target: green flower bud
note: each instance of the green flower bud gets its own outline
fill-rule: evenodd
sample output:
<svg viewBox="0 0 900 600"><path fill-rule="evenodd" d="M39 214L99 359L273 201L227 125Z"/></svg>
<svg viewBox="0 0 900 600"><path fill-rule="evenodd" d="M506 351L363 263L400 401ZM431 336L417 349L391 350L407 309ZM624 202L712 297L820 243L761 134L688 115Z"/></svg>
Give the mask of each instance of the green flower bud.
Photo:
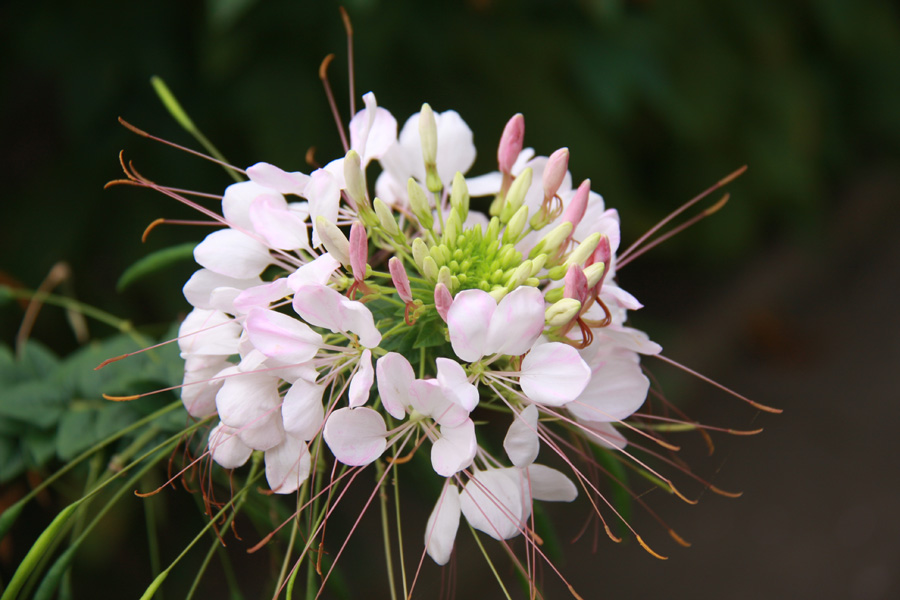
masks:
<svg viewBox="0 0 900 600"><path fill-rule="evenodd" d="M347 194L354 202L360 210L368 208L369 206L366 190L365 176L363 171L359 154L354 149L347 152L343 165Z"/></svg>
<svg viewBox="0 0 900 600"><path fill-rule="evenodd" d="M446 266L441 266L438 272L437 277L437 283L440 283L446 286L448 290L452 290L452 278L450 269Z"/></svg>
<svg viewBox="0 0 900 600"><path fill-rule="evenodd" d="M587 284L588 288L592 288L598 284L604 275L605 269L605 265L602 263L595 263L584 268L584 273L587 280Z"/></svg>
<svg viewBox="0 0 900 600"><path fill-rule="evenodd" d="M434 224L431 208L425 193L414 179L410 178L407 186L411 209L424 230L431 230Z"/></svg>
<svg viewBox="0 0 900 600"><path fill-rule="evenodd" d="M350 267L350 248L349 241L342 231L338 227L323 216L319 215L316 219L316 230L323 244L328 252L345 267Z"/></svg>
<svg viewBox="0 0 900 600"><path fill-rule="evenodd" d="M576 317L582 306L578 300L570 298L563 298L554 303L545 310L545 320L548 325L552 327L558 327L568 324L572 319Z"/></svg>
<svg viewBox="0 0 900 600"><path fill-rule="evenodd" d="M570 253L566 259L565 264L567 267L573 264L583 264L586 259L593 253L600 241L602 234L596 231L579 244L577 248Z"/></svg>
<svg viewBox="0 0 900 600"><path fill-rule="evenodd" d="M430 255L423 258L423 263L422 268L424 276L429 280L433 282L437 281L439 271L437 265L432 257Z"/></svg>
<svg viewBox="0 0 900 600"><path fill-rule="evenodd" d="M554 303L558 301L564 297L564 287L558 287L550 290L545 293L545 298L546 302L550 303Z"/></svg>
<svg viewBox="0 0 900 600"><path fill-rule="evenodd" d="M380 225L389 235L394 236L400 235L400 231L392 212L388 206L380 199L376 197L373 202L374 209Z"/></svg>
<svg viewBox="0 0 900 600"><path fill-rule="evenodd" d="M457 172L454 177L452 184L450 200L451 207L460 213L460 217L461 223L465 221L468 215L470 204L470 197L463 173Z"/></svg>
<svg viewBox="0 0 900 600"><path fill-rule="evenodd" d="M432 246L429 250L429 256L431 256L437 266L443 266L447 261L444 260L444 254L441 246Z"/></svg>
<svg viewBox="0 0 900 600"><path fill-rule="evenodd" d="M441 238L443 244L449 247L456 247L458 238L462 229L462 223L460 215L457 209L454 208L450 213L444 224L444 229Z"/></svg>
<svg viewBox="0 0 900 600"><path fill-rule="evenodd" d="M510 220L504 232L502 240L504 244L513 244L517 242L528 220L528 206L521 206Z"/></svg>
<svg viewBox="0 0 900 600"><path fill-rule="evenodd" d="M507 290L513 290L521 285L531 276L532 264L531 260L526 260L513 270L506 284Z"/></svg>
<svg viewBox="0 0 900 600"><path fill-rule="evenodd" d="M534 259L538 254L543 253L547 254L548 258L555 255L562 243L566 240L573 230L573 225L569 222L564 222L556 227L544 236L534 247L528 257Z"/></svg>
<svg viewBox="0 0 900 600"><path fill-rule="evenodd" d="M420 238L415 238L412 244L412 251L414 260L421 273L423 270L423 262L425 257L429 255L429 250L424 241Z"/></svg>
<svg viewBox="0 0 900 600"><path fill-rule="evenodd" d="M504 287L497 287L488 292L491 297L498 303L508 294L508 290Z"/></svg>
<svg viewBox="0 0 900 600"><path fill-rule="evenodd" d="M532 269L531 276L535 276L543 269L545 262L546 264L547 257L545 254L539 254L536 258L532 259Z"/></svg>
<svg viewBox="0 0 900 600"><path fill-rule="evenodd" d="M505 201L499 216L502 223L507 223L523 204L528 190L532 181L532 169L529 167L522 171L515 179L506 195Z"/></svg>

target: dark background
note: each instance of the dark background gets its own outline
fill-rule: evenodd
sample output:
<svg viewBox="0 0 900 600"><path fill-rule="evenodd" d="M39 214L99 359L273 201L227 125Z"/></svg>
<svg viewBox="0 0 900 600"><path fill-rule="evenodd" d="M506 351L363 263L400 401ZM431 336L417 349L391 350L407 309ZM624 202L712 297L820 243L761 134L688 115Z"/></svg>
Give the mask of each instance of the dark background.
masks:
<svg viewBox="0 0 900 600"><path fill-rule="evenodd" d="M785 408L782 416L762 414L659 363L646 362L694 417L717 426L767 428L755 439L718 437L719 449L697 469L722 487L746 491L738 501L705 494L697 507L653 495L648 500L694 547L682 550L639 514L634 523L669 560L659 564L633 543L618 547L601 539L595 555L584 540L568 551L561 568L584 597L786 598L892 598L900 595L900 489L896 427L900 394L893 376L900 361L900 243L896 234L900 205L900 12L891 3L868 0L683 2L491 0L428 4L409 0L357 0L345 2L355 25L357 92L373 91L401 123L426 100L437 110L455 109L471 125L480 154L472 174L492 170L496 140L510 115L526 114L526 142L543 155L568 145L574 177L585 178L621 213L624 241L633 240L679 204L744 163L750 170L730 187L732 199L726 209L621 271L620 282L647 305L633 320L663 344L668 354L764 403ZM116 293L115 283L127 265L154 250L201 237L191 228L159 228L141 245L143 227L158 216L191 218L191 212L147 190L102 187L120 175L116 155L121 149L147 177L172 185L219 193L230 181L218 167L132 135L116 123L117 115L168 140L194 145L163 110L149 84L151 74L163 77L205 134L239 167L265 159L289 170L309 170L303 156L312 145L323 163L338 155L339 144L316 71L325 53L338 54L330 70L343 117L347 119L346 49L336 2L213 0L206 2L7 2L0 6L0 162L5 168L0 224L0 278L33 289L59 260L71 265L70 290L77 298L145 326L173 321L188 309L179 289L193 268L187 262ZM60 311L45 307L32 335L63 355L78 347ZM17 304L0 305L0 335L11 345L23 313ZM460 594L470 586L493 598L491 584L460 570ZM578 530L582 505L571 523L559 526L564 541ZM143 589L150 577L139 573L133 595ZM102 337L112 332L92 322L92 335Z"/></svg>

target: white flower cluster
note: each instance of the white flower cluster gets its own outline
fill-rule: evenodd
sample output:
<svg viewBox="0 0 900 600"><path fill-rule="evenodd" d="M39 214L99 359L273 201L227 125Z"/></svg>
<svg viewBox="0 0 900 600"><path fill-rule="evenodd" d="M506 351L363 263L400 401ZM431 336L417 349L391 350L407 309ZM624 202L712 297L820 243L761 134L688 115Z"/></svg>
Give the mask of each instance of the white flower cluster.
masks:
<svg viewBox="0 0 900 600"><path fill-rule="evenodd" d="M306 175L261 163L247 169L248 181L228 186L222 201L222 226L196 247L195 258L202 268L185 285L184 294L194 308L182 324L178 341L186 363L182 399L195 418L219 414L207 444L213 460L229 470L243 465L254 451L264 452L267 483L275 493L292 493L310 479L312 445L323 439L338 462L353 467L368 465L390 452L390 467L408 449L429 448L433 470L446 481L424 534L428 553L439 565L449 561L461 515L475 528L501 540L525 532L533 500L572 501L585 478L573 467L570 475L535 462L543 445L563 455L547 427L562 426L605 448L622 449L627 442L618 424L642 406L650 386L639 365L639 355L659 353L660 347L624 324L627 312L641 305L614 282L619 235L618 215L585 182L574 188L565 148L543 158L523 146L524 122L520 114L509 122L498 146L498 171L466 180L464 176L476 158L472 132L456 112L435 113L426 105L397 132L397 121L367 93L364 107L350 122L350 148L346 156ZM495 457L481 446L472 412L488 403L510 424L503 445L507 457ZM371 196L366 181L366 166L375 159L383 168ZM492 197L489 215L469 210L470 197Z"/></svg>

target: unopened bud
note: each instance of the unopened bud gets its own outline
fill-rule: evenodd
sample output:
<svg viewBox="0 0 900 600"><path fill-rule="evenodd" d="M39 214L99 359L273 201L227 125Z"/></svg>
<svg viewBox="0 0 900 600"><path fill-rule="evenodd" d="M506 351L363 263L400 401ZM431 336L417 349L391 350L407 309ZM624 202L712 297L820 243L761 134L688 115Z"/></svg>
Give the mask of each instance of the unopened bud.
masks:
<svg viewBox="0 0 900 600"><path fill-rule="evenodd" d="M595 262L584 269L584 274L587 280L588 288L593 288L601 282L606 271L606 265L601 262Z"/></svg>
<svg viewBox="0 0 900 600"><path fill-rule="evenodd" d="M531 277L532 265L531 261L527 260L522 263L514 270L506 283L506 287L508 290L512 290L522 285L525 281Z"/></svg>
<svg viewBox="0 0 900 600"><path fill-rule="evenodd" d="M565 177L568 168L569 152L567 148L561 148L550 155L544 169L542 178L545 201L554 197L557 193Z"/></svg>
<svg viewBox="0 0 900 600"><path fill-rule="evenodd" d="M539 254L536 258L532 259L532 268L531 277L536 276L543 268L546 262L547 258L547 254Z"/></svg>
<svg viewBox="0 0 900 600"><path fill-rule="evenodd" d="M564 287L557 287L547 291L544 295L546 302L551 304L563 299L564 295Z"/></svg>
<svg viewBox="0 0 900 600"><path fill-rule="evenodd" d="M446 322L447 320L447 315L453 300L452 296L448 288L443 283L438 283L435 287L434 297L435 303L435 307L440 317Z"/></svg>
<svg viewBox="0 0 900 600"><path fill-rule="evenodd" d="M493 289L488 293L495 301L499 303L509 292L508 288L502 287L498 287Z"/></svg>
<svg viewBox="0 0 900 600"><path fill-rule="evenodd" d="M584 271L581 266L577 264L569 265L564 278L564 297L571 298L583 302L587 300L589 287Z"/></svg>
<svg viewBox="0 0 900 600"><path fill-rule="evenodd" d="M438 283L442 284L448 288L452 290L453 287L451 277L451 273L450 269L446 266L441 266L439 270L436 278Z"/></svg>
<svg viewBox="0 0 900 600"><path fill-rule="evenodd" d="M414 238L412 245L412 251L414 260L418 268L422 273L424 258L429 255L429 250L424 241L420 238Z"/></svg>
<svg viewBox="0 0 900 600"><path fill-rule="evenodd" d="M436 167L437 141L437 129L435 115L429 104L424 103L420 112L419 125L419 131L426 174L426 187L432 192L439 192L442 188L442 184L438 175Z"/></svg>
<svg viewBox="0 0 900 600"><path fill-rule="evenodd" d="M429 255L423 258L422 270L425 277L431 281L436 281L438 276L438 267L436 263L432 257Z"/></svg>
<svg viewBox="0 0 900 600"><path fill-rule="evenodd" d="M320 215L316 219L316 230L323 244L328 252L345 267L351 266L350 255L350 246L349 241L340 229L326 218Z"/></svg>
<svg viewBox="0 0 900 600"><path fill-rule="evenodd" d="M447 260L447 254L443 251L447 248L442 245L437 246L432 246L429 250L429 254L435 262L436 266L442 266L446 264Z"/></svg>
<svg viewBox="0 0 900 600"><path fill-rule="evenodd" d="M408 276L401 260L396 257L392 257L388 262L389 271L394 285L397 290L399 297L406 303L413 302Z"/></svg>
<svg viewBox="0 0 900 600"><path fill-rule="evenodd" d="M425 193L415 179L409 178L407 187L410 204L411 209L424 230L431 230L434 224L431 208Z"/></svg>
<svg viewBox="0 0 900 600"><path fill-rule="evenodd" d="M563 298L554 303L545 310L545 320L547 324L552 327L559 327L568 324L571 320L577 316L583 304L574 298Z"/></svg>
<svg viewBox="0 0 900 600"><path fill-rule="evenodd" d="M464 176L458 170L453 179L450 198L450 204L453 209L460 213L461 222L465 221L468 215L470 204L470 198L466 182Z"/></svg>
<svg viewBox="0 0 900 600"><path fill-rule="evenodd" d="M583 264L594 252L603 236L598 231L589 236L576 247L569 255L565 261L567 265L578 264Z"/></svg>
<svg viewBox="0 0 900 600"><path fill-rule="evenodd" d="M501 173L507 174L511 172L512 168L520 153L523 147L525 127L523 114L515 114L507 123L501 136L500 142L498 146L498 166Z"/></svg>
<svg viewBox="0 0 900 600"><path fill-rule="evenodd" d="M515 179L507 192L504 204L499 216L502 223L508 222L524 203L525 197L531 185L533 173L532 169L529 167L522 171Z"/></svg>
<svg viewBox="0 0 900 600"><path fill-rule="evenodd" d="M543 253L548 255L548 257L555 255L561 245L568 237L574 229L573 225L567 221L559 225L545 235L535 246L529 254L529 258L535 259L538 254Z"/></svg>
<svg viewBox="0 0 900 600"><path fill-rule="evenodd" d="M389 207L380 199L376 197L373 202L373 206L380 225L389 236L398 236L400 231L395 219Z"/></svg>
<svg viewBox="0 0 900 600"><path fill-rule="evenodd" d="M590 193L590 180L586 179L579 185L574 196L565 209L561 217L562 222L569 222L576 226L580 223L585 213Z"/></svg>
<svg viewBox="0 0 900 600"><path fill-rule="evenodd" d="M368 244L367 235L364 225L359 221L355 221L351 227L349 243L350 262L353 275L355 280L362 281L366 278L366 270L368 255Z"/></svg>
<svg viewBox="0 0 900 600"><path fill-rule="evenodd" d="M445 221L441 239L443 244L455 248L457 239L461 232L462 226L459 213L456 209L452 209L448 217Z"/></svg>
<svg viewBox="0 0 900 600"><path fill-rule="evenodd" d="M496 217L492 217L487 228L485 233L484 238L485 239L492 241L497 239L499 235L501 225L499 219Z"/></svg>
<svg viewBox="0 0 900 600"><path fill-rule="evenodd" d="M362 170L360 155L354 150L350 150L345 157L343 165L346 188L347 194L356 205L357 210L368 208L369 204L366 194L366 187L364 174Z"/></svg>
<svg viewBox="0 0 900 600"><path fill-rule="evenodd" d="M528 206L521 206L510 220L504 232L502 240L504 244L515 244L524 230L524 228L528 221Z"/></svg>

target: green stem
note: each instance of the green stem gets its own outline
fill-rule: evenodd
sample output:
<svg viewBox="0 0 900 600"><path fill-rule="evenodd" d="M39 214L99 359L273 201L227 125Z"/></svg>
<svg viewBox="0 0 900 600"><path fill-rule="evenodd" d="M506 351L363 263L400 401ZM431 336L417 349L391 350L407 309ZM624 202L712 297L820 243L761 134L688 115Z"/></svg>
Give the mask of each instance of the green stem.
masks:
<svg viewBox="0 0 900 600"><path fill-rule="evenodd" d="M388 518L387 497L387 493L382 485L379 491L379 502L383 539L384 551L391 599L396 600L396 595L391 545L390 532L390 526ZM385 471L383 460L376 460L376 481L380 481L384 475Z"/></svg>
<svg viewBox="0 0 900 600"><path fill-rule="evenodd" d="M507 600L511 600L511 597L504 585L501 578L475 530L469 524L469 528L474 538L490 569Z"/></svg>

